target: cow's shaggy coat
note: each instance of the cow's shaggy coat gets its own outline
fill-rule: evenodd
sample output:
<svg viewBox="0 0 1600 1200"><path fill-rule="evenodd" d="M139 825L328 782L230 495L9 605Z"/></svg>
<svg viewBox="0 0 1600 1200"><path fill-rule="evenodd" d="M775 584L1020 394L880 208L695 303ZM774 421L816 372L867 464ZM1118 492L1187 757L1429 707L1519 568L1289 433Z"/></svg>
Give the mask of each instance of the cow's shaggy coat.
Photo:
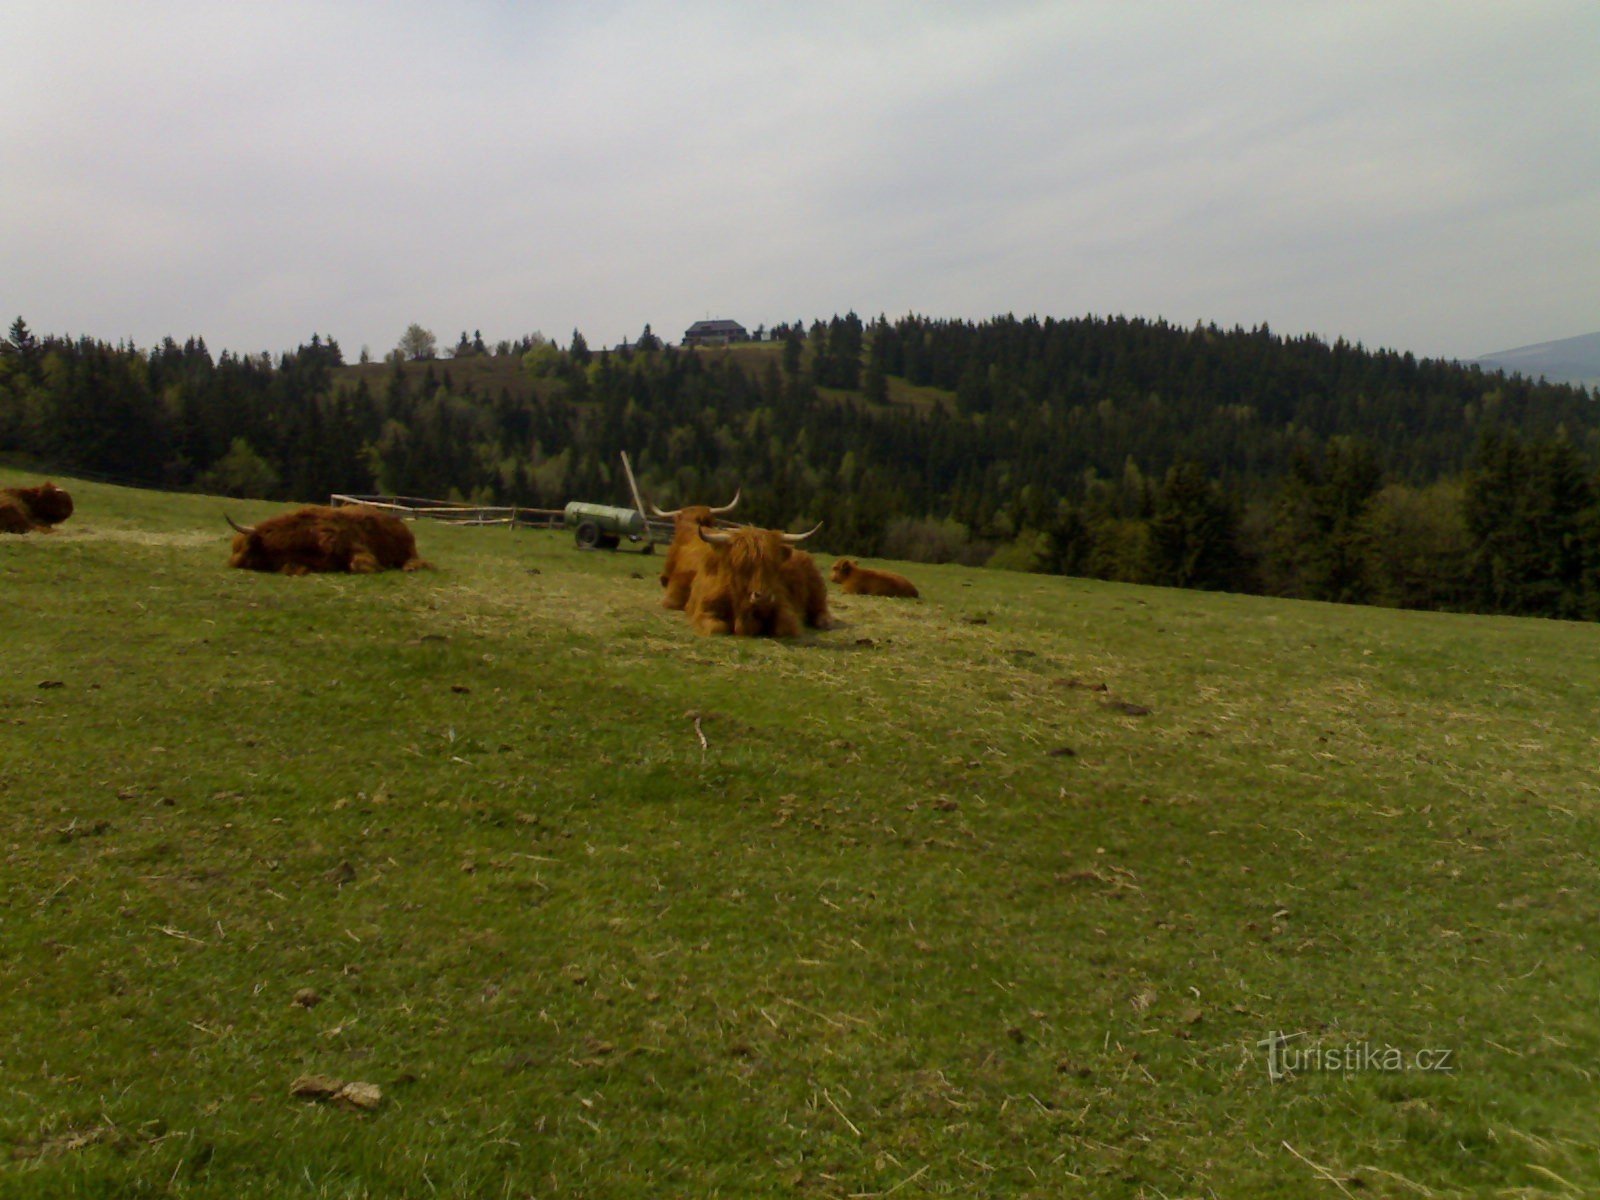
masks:
<svg viewBox="0 0 1600 1200"><path fill-rule="evenodd" d="M904 576L896 573L863 567L850 559L840 559L835 562L829 576L846 594L909 598L918 598L918 589Z"/></svg>
<svg viewBox="0 0 1600 1200"><path fill-rule="evenodd" d="M685 612L698 633L788 637L797 636L805 625L824 630L831 627L824 581L810 555L791 546L780 531L745 528L719 532L717 541L705 543L707 552L693 580Z"/></svg>
<svg viewBox="0 0 1600 1200"><path fill-rule="evenodd" d="M317 572L371 573L387 569L410 571L431 566L418 556L413 532L401 519L368 506L310 506L266 520L253 527L239 529L232 543L231 567L296 575Z"/></svg>
<svg viewBox="0 0 1600 1200"><path fill-rule="evenodd" d="M41 485L27 488L0 488L0 532L9 533L50 532L54 526L68 519L74 511L74 505L69 493L48 481Z"/></svg>
<svg viewBox="0 0 1600 1200"><path fill-rule="evenodd" d="M700 527L715 527L717 517L710 506L698 505L675 510L675 531L659 578L664 591L662 602L664 609L683 610L687 605L695 577L711 549L699 536Z"/></svg>
<svg viewBox="0 0 1600 1200"><path fill-rule="evenodd" d="M661 571L660 582L665 590L662 603L664 608L682 610L686 606L695 576L707 553L706 545L699 536L700 527L715 528L723 515L733 510L739 502L740 491L736 491L733 500L725 506L692 505L669 511L664 511L652 505L652 512L658 518L674 518L674 536Z"/></svg>

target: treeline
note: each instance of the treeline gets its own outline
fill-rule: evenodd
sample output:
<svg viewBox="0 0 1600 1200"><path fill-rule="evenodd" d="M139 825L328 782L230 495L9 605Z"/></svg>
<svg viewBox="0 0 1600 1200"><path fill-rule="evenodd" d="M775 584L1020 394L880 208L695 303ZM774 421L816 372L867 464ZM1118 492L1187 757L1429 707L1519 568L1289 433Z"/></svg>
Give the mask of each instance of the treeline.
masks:
<svg viewBox="0 0 1600 1200"><path fill-rule="evenodd" d="M212 355L201 340L138 348L32 334L19 318L0 347L0 452L67 471L270 499L320 499L334 491L375 491L556 508L570 498L623 502L616 451L630 448L646 489L664 506L746 490L748 519L775 525L825 520L826 548L839 553L971 562L1121 580L1387 605L1600 618L1600 422L1590 393L1339 342L1120 318L866 321L851 315L774 326L771 348L728 354L673 350L648 332L626 351L592 351L577 332L566 350L543 340L518 342L519 384L489 393L453 379L450 360L407 361L398 353L381 366L347 368L336 341L319 337L279 357ZM481 339L461 337L457 357L488 353Z"/></svg>

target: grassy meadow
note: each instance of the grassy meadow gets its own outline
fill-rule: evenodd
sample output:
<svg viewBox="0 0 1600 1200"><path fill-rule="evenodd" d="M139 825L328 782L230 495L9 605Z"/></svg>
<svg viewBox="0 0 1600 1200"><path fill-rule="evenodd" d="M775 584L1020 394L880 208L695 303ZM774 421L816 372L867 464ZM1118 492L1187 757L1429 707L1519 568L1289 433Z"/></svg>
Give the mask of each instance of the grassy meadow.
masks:
<svg viewBox="0 0 1600 1200"><path fill-rule="evenodd" d="M940 567L909 567L921 602L831 596L839 628L790 643L701 638L659 605L658 556L576 551L567 535L418 525L431 573L291 578L228 571L224 511L251 522L274 506L67 482L79 510L55 535L0 538L0 1196L992 1196L996 1197L1577 1196L1600 1192L1600 1132L1592 1116L1599 1064L1600 627L1538 621L1394 612ZM304 1075L381 1088L373 1110L290 1095ZM1293 1070L1274 1080L1261 1042L1277 1030Z"/></svg>

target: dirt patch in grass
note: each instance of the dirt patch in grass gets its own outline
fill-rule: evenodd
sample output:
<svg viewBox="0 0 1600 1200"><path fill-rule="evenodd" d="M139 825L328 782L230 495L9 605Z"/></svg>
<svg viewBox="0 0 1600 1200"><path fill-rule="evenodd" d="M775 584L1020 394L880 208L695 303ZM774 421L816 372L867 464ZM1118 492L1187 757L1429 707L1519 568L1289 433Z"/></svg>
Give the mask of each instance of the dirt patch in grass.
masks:
<svg viewBox="0 0 1600 1200"><path fill-rule="evenodd" d="M42 544L70 545L80 543L108 543L147 547L165 547L191 549L206 546L214 546L225 563L228 552L230 535L192 531L171 531L161 532L87 525L83 526L62 525L54 533L37 539Z"/></svg>

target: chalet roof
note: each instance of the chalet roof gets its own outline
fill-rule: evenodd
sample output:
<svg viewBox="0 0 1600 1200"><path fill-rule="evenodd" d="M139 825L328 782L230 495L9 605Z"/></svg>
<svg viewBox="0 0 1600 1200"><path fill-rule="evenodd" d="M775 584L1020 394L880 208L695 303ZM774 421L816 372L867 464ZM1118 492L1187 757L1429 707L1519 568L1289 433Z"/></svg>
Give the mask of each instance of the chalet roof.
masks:
<svg viewBox="0 0 1600 1200"><path fill-rule="evenodd" d="M685 336L707 334L714 335L718 334L741 333L746 332L743 326L736 321L729 319L711 319L693 322Z"/></svg>

